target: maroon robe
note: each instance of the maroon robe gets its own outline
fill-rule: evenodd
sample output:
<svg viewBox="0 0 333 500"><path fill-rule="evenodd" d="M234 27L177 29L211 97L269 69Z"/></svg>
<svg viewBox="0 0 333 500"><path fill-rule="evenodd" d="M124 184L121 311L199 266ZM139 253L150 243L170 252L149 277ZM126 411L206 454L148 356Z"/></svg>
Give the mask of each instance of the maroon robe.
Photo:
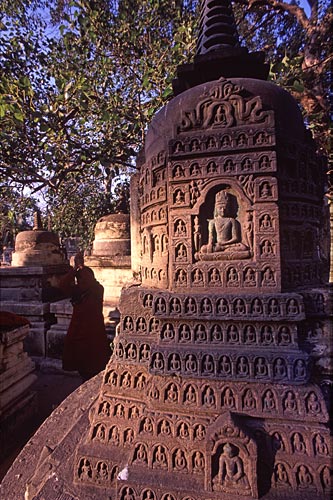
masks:
<svg viewBox="0 0 333 500"><path fill-rule="evenodd" d="M109 342L106 335L103 313L103 295L104 291L103 287L94 277L93 271L89 267L84 267L77 271L71 270L61 281L60 287L67 295L71 296L71 300L73 305L73 312L68 331L65 339L63 355L63 369L70 371L77 370L85 379L95 375L104 369L110 357L111 353ZM73 283L76 275L78 284Z"/></svg>

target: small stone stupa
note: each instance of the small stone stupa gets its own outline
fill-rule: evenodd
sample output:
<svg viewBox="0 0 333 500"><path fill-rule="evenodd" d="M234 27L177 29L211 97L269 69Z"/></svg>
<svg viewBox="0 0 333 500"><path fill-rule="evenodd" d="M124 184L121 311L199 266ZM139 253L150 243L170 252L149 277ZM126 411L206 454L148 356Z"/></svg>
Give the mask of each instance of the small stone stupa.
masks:
<svg viewBox="0 0 333 500"><path fill-rule="evenodd" d="M68 272L69 264L61 250L58 235L50 230L43 229L40 211L35 211L33 229L18 233L15 240L15 250L12 255L12 266L0 267L1 296L0 310L7 311L26 317L32 325L25 340L25 348L30 355L47 356L46 333L53 321L50 311L50 303L59 300L61 296L60 292L52 287L49 280Z"/></svg>
<svg viewBox="0 0 333 500"><path fill-rule="evenodd" d="M93 269L96 279L104 286L104 307L106 319L118 305L120 293L124 284L132 278L131 263L130 215L128 213L126 200L121 196L115 208L115 213L103 216L97 222L95 228L95 235L91 255L85 257L85 264Z"/></svg>
<svg viewBox="0 0 333 500"><path fill-rule="evenodd" d="M315 364L310 338L327 336L328 315L326 311L328 263L318 250L323 200L323 175L314 144L304 126L298 105L287 92L264 80L267 69L260 56L239 47L230 0L206 0L202 2L198 51L193 64L179 68L174 97L153 119L145 140L145 159L132 185L132 192L140 195L140 220L136 225L135 241L141 237L141 247L133 261L140 261L142 284L123 289L120 304L121 320L113 354L100 383L99 394L85 419L80 412L57 438L47 436L54 445L45 450L31 477L25 481L26 499L153 500L231 500L245 498L321 500L331 498L332 453L325 376ZM31 467L29 451L20 456ZM44 427L37 442L40 450ZM60 415L63 422L68 402Z"/></svg>
<svg viewBox="0 0 333 500"><path fill-rule="evenodd" d="M43 229L40 212L36 211L34 215L34 222L32 230L23 231L18 234L15 241L15 250L12 256L12 266L15 267L23 266L28 267L64 264L64 256L60 247L59 239L56 233L49 231Z"/></svg>

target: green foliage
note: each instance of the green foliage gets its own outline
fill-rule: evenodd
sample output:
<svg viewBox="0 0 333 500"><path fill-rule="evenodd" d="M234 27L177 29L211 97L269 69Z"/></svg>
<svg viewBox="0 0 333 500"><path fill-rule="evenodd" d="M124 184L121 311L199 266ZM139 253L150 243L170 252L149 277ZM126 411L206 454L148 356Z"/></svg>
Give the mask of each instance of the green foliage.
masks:
<svg viewBox="0 0 333 500"><path fill-rule="evenodd" d="M264 50L266 54L266 60L270 62L270 80L288 90L299 103L306 122L318 144L321 151L327 154L330 149L330 137L329 124L331 120L329 99L332 57L332 46L331 37L333 17L333 12L331 4L328 0L308 0L308 15L299 2L287 2L276 0L237 0L236 12L242 37L246 45L253 50Z"/></svg>
<svg viewBox="0 0 333 500"><path fill-rule="evenodd" d="M143 143L147 127L154 113L172 97L172 81L178 65L192 60L195 52L199 0L14 0L1 2L0 41L0 183L12 191L13 201L18 191L38 198L41 210L52 215L53 227L63 235L82 236L87 246L91 240L94 224L99 217L113 210L117 197L116 188L134 171L135 159ZM328 112L327 104L328 68L330 57L329 30L333 15L327 0L310 2L314 7L308 18L297 5L273 0L237 0L234 6L242 43L252 50L265 50L271 63L270 78L293 93L302 105L305 115L323 149L327 148Z"/></svg>

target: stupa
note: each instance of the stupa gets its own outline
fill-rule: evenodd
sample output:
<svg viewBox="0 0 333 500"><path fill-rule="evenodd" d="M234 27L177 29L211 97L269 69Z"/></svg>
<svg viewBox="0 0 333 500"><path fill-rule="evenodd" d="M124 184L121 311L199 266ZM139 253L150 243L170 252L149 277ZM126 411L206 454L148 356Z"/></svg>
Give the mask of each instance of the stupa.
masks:
<svg viewBox="0 0 333 500"><path fill-rule="evenodd" d="M0 267L0 280L1 284L0 291L1 297L0 310L7 311L20 315L28 319L31 327L25 341L25 348L30 355L41 356L47 355L47 344L46 339L47 331L54 320L53 316L50 312L50 304L62 298L62 294L50 285L50 279L59 277L69 271L69 264L61 250L58 235L52 231L43 228L40 212L36 211L34 215L33 230L26 230L18 233L15 240L15 250L12 255L12 266Z"/></svg>
<svg viewBox="0 0 333 500"><path fill-rule="evenodd" d="M45 450L26 486L26 499L153 500L232 500L236 498L295 499L329 499L331 491L332 455L327 394L324 389L328 377L315 367L310 337L327 335L327 262L318 250L322 212L323 174L316 148L303 123L297 104L287 92L264 80L267 70L260 54L250 54L240 46L229 0L204 0L202 4L198 50L193 64L180 68L174 86L176 95L153 119L145 140L145 158L138 175L133 178L132 193L139 193L140 207L135 240L141 237L141 247L133 261L140 262L141 282L123 290L119 306L121 317L113 354L100 381L99 393L88 414L88 405L64 431L57 445ZM62 412L62 419L69 415L68 402ZM20 456L31 467L29 454Z"/></svg>

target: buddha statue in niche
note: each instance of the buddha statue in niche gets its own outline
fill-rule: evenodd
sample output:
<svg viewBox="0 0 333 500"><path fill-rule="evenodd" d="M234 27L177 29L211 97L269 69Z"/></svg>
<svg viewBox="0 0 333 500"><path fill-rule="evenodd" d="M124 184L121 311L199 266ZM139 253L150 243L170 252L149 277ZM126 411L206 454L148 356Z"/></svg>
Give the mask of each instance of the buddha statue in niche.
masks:
<svg viewBox="0 0 333 500"><path fill-rule="evenodd" d="M243 259L251 256L249 247L242 242L242 230L241 225L235 215L235 211L236 197L230 193L225 188L216 194L215 201L213 219L208 219L208 243L201 246L195 257L199 260L222 260Z"/></svg>
<svg viewBox="0 0 333 500"><path fill-rule="evenodd" d="M250 492L250 485L246 473L245 473L243 461L239 455L239 449L227 442L223 447L222 453L220 454L218 464L218 472L213 481L213 491L238 492L246 493Z"/></svg>

